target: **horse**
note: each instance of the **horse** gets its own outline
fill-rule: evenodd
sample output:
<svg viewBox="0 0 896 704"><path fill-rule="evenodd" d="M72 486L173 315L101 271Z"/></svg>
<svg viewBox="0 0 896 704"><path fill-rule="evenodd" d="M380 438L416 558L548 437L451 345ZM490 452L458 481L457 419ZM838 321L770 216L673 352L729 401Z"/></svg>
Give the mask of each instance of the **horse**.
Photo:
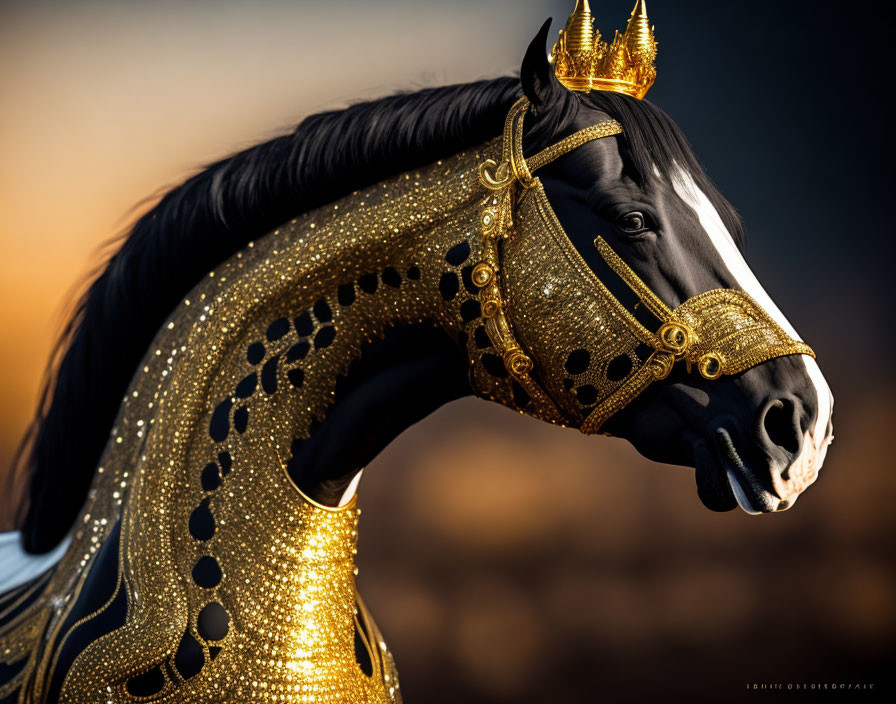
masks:
<svg viewBox="0 0 896 704"><path fill-rule="evenodd" d="M18 572L5 575L0 606L0 702L398 701L402 699L393 657L356 589L357 489L363 468L397 435L447 402L472 394L546 421L625 439L651 460L694 467L699 498L710 510L767 513L788 509L818 474L832 435L833 398L813 356L760 285L743 259L744 231L736 212L711 183L673 119L650 102L611 92L575 93L559 84L544 50L550 19L531 41L518 76L403 93L306 118L291 132L215 163L172 190L140 218L88 290L60 339L57 364L18 459L31 476L19 532L0 546ZM670 350L620 347L624 329L645 331L694 300L722 290L749 300L790 346L724 375L716 358L684 359L687 327L671 327ZM630 379L650 378L633 393L618 397ZM601 392L608 387L617 395L606 414ZM500 220L506 238L488 238ZM613 305L600 309L596 291Z"/></svg>

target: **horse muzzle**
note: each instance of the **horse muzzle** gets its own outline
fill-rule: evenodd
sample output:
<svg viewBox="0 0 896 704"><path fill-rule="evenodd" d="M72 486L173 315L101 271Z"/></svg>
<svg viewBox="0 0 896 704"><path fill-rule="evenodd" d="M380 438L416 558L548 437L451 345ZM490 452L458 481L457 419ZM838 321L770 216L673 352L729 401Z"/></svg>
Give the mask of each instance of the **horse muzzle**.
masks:
<svg viewBox="0 0 896 704"><path fill-rule="evenodd" d="M830 439L825 442L819 453L812 443L810 434L806 433L798 456L782 468L777 467L778 462L772 461L763 471L769 475L766 481L762 481L755 470L743 461L728 431L721 427L715 430L716 445L729 487L738 505L742 510L751 515L784 511L793 506L800 494L817 479Z"/></svg>

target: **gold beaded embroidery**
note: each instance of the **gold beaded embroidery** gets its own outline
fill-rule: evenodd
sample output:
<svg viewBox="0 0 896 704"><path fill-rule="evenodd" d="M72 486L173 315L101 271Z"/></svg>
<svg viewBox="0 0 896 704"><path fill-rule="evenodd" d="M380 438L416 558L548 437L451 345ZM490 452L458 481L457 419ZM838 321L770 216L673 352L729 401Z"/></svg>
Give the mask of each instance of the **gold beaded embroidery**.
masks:
<svg viewBox="0 0 896 704"><path fill-rule="evenodd" d="M327 415L338 381L366 344L396 324L430 321L459 339L482 322L463 313L477 297L458 283L477 260L478 165L500 147L494 141L479 151L467 152L368 188L291 221L246 248L205 277L172 313L142 360L121 407L69 548L30 614L38 628L0 629L0 652L31 654L23 675L22 702L43 702L71 627L61 628L78 599L84 580L117 521L121 521L118 589L127 594L125 624L87 644L64 675L63 702L244 702L391 703L400 701L400 688L391 654L355 590L354 552L357 511L353 505L333 511L302 496L283 470L295 448ZM184 642L200 649L202 668L183 677L174 657ZM203 558L212 558L221 572L218 583L200 587L192 572ZM157 671L161 685L149 698L131 695L128 683ZM369 677L355 660L354 635L356 628L374 670ZM203 634L203 615L208 607L224 617L225 626ZM491 396L512 403L507 380L490 379ZM448 252L460 248L464 262L449 264ZM469 341L474 362L481 352Z"/></svg>

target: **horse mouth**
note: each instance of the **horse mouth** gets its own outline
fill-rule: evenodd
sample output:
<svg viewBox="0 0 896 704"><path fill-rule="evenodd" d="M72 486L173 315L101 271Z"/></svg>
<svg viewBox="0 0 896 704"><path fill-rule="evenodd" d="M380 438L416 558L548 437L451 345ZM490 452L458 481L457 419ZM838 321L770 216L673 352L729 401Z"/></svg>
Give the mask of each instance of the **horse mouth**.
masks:
<svg viewBox="0 0 896 704"><path fill-rule="evenodd" d="M730 487L739 507L748 514L753 515L758 515L762 511L755 510L742 485L735 473L731 468L726 467L726 474L728 481Z"/></svg>
<svg viewBox="0 0 896 704"><path fill-rule="evenodd" d="M752 472L742 460L728 431L720 427L715 430L715 440L728 485L739 507L749 515L756 515L783 510L789 507L789 503L782 501L762 487Z"/></svg>

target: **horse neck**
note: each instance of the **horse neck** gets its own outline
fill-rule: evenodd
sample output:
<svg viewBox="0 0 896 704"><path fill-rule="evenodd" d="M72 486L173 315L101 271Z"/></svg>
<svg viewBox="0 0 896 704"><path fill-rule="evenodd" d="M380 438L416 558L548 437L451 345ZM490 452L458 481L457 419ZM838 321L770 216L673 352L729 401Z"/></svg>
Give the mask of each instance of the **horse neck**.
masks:
<svg viewBox="0 0 896 704"><path fill-rule="evenodd" d="M469 311L478 305L469 277L478 235L478 206L483 194L477 178L477 164L497 150L494 141L478 152L463 153L358 192L295 219L253 243L205 277L176 308L148 350L122 404L73 538L71 573L78 573L119 517L139 528L139 535L123 531L123 541L167 543L174 535L170 555L197 551L184 528L197 510L243 497L227 485L244 487L260 500L266 486L295 493L295 484L323 503L330 503L346 480L403 429L445 401L469 392L464 355L457 348L473 325ZM249 475L266 481L244 484ZM224 539L219 521L215 541Z"/></svg>
<svg viewBox="0 0 896 704"><path fill-rule="evenodd" d="M467 359L462 348L469 307L477 298L467 270L472 268L470 240L477 240L478 205L481 195L476 169L483 156L467 152L365 189L286 223L208 276L172 320L173 330L189 327L196 341L185 350L194 353L176 373L207 379L206 406L214 409L205 427L218 452L232 456L267 454L267 462L282 465L300 490L321 503L334 504L354 474L400 432L442 404L470 392ZM262 437L267 445L274 438L273 455L256 444ZM212 364L208 350L221 350ZM201 456L187 465L202 466Z"/></svg>
<svg viewBox="0 0 896 704"><path fill-rule="evenodd" d="M497 150L493 142L482 152L465 153L366 189L293 220L252 244L205 277L175 309L147 352L124 399L68 550L47 593L72 594L115 527L120 525L121 565L135 598L128 606L128 621L157 623L151 634L139 631L150 651L173 652L184 629L212 595L240 628L234 637L260 653L269 624L301 607L299 589L272 590L271 575L298 585L330 574L310 567L303 555L333 541L333 584L319 587L353 600L351 569L344 559L354 539L353 509L328 510L349 478L400 431L446 401L469 392L466 355L462 349L466 332L477 325L478 303L470 279L478 233L478 210L483 195L477 176L478 164ZM351 616L351 606L330 611L350 620L320 632L338 633L343 653ZM109 658L128 657L127 628L115 633L124 640ZM214 592L199 566L218 563ZM89 684L92 676L85 670L70 677Z"/></svg>
<svg viewBox="0 0 896 704"><path fill-rule="evenodd" d="M465 318L463 303L475 300L476 291L469 277L471 249L468 237L475 232L477 191L469 185L477 160L463 155L355 195L320 213L330 222L296 222L293 227L319 229L326 241L317 243L324 256L318 272L330 282L322 288L323 293L293 320L288 344L279 346L289 368L291 354L303 360L285 376L295 386L304 408L326 401L329 407L299 423L286 460L286 471L302 492L318 502L335 506L354 476L398 434L445 403L470 393L467 357L463 349ZM321 353L340 346L335 355Z"/></svg>

